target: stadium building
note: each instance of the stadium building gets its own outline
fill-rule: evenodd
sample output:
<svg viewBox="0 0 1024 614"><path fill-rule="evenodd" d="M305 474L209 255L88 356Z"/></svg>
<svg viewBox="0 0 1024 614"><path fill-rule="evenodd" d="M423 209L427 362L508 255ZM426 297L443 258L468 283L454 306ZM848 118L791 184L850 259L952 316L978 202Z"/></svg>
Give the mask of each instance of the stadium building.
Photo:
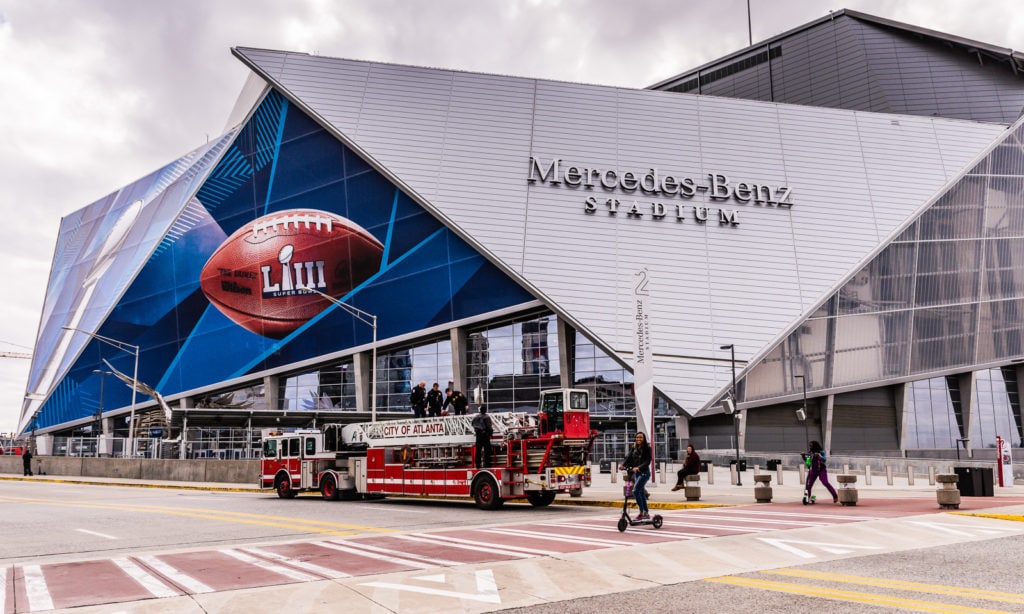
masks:
<svg viewBox="0 0 1024 614"><path fill-rule="evenodd" d="M994 446L997 435L1021 447L1020 383L1024 366L1024 56L1015 51L850 11L838 12L642 90L367 62L240 47L232 53L252 70L223 136L62 219L19 428L39 436L96 436L100 453L121 454L127 436L141 452L183 457L227 428L247 434L229 453L248 457L264 428L409 416L409 390L419 380L459 389L491 409L535 410L539 390L568 385L592 390L592 412L603 435L596 455L616 455L635 425L633 374L637 287L647 289L659 456L673 455L690 440L699 448L768 453L801 450L810 437L837 454L944 456ZM722 401L734 398L739 411L726 415Z"/></svg>

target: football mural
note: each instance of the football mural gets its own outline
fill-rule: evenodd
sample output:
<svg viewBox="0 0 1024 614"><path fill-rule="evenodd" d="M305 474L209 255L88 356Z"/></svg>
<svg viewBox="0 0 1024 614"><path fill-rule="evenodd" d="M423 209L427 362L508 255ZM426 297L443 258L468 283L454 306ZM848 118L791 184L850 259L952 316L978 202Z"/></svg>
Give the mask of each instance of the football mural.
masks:
<svg viewBox="0 0 1024 614"><path fill-rule="evenodd" d="M332 304L314 290L339 299L379 270L383 251L381 242L353 222L326 211L295 209L264 216L237 230L215 251L202 270L201 285L203 292L213 305L235 322L253 332L275 338L283 338Z"/></svg>
<svg viewBox="0 0 1024 614"><path fill-rule="evenodd" d="M242 381L352 348L370 345L373 330L312 289L377 316L378 336L386 348L387 339L528 302L534 298L346 146L275 91L270 91L211 165L186 167L176 183L145 178L65 218L58 241L58 254L86 231L102 235L102 220L132 204L123 201L144 188L160 194L146 198L126 239L111 258L120 283L118 292L95 294L87 313L97 324L76 323L74 306L59 298L42 324L41 336L68 339L65 344L54 343L62 357L52 362L54 384L38 415L38 428L91 416L98 405L104 360L122 372L131 373L133 356L83 335L61 329L71 325L139 347L139 379L166 397L232 380ZM61 287L81 287L89 270L69 258L56 259L47 296L59 296ZM103 395L104 408L127 407L131 401L128 387L107 385ZM42 369L35 380L47 384Z"/></svg>

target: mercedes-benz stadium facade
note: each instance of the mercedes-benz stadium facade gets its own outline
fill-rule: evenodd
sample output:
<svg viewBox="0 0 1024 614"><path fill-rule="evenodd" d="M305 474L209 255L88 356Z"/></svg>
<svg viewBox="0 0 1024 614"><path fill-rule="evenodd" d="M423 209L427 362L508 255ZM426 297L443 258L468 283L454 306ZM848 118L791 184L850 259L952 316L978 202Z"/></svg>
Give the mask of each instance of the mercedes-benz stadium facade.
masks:
<svg viewBox="0 0 1024 614"><path fill-rule="evenodd" d="M587 387L605 451L619 450L635 423L633 380L636 276L646 274L659 456L673 455L689 441L699 448L764 452L797 451L816 438L835 453L931 455L994 447L997 435L1020 447L1024 290L1024 57L1015 52L850 11L839 12L643 90L387 64L240 47L232 51L252 72L223 136L62 219L18 430L39 435L98 434L175 442L175 454L188 455L189 428L265 428L409 416L409 391L419 380L460 389L491 409L535 410L540 389ZM721 401L734 395L740 412L724 414Z"/></svg>

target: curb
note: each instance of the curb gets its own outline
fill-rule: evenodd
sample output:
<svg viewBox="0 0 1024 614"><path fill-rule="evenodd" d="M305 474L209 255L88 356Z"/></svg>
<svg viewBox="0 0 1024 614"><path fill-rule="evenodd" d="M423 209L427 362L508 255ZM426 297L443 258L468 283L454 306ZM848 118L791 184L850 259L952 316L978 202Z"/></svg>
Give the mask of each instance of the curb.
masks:
<svg viewBox="0 0 1024 614"><path fill-rule="evenodd" d="M26 481L50 483L58 483L82 485L91 485L142 488L155 488L223 492L252 492L256 493L261 492L254 488L248 488L186 485L141 483L109 482L56 478L33 477L29 478L7 477L0 476L0 481Z"/></svg>

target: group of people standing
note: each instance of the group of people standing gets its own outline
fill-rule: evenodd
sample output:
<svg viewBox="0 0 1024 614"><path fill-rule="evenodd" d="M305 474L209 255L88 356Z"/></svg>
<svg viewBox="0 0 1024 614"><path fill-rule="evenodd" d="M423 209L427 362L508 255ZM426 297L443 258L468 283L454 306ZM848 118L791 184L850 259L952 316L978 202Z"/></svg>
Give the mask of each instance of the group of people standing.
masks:
<svg viewBox="0 0 1024 614"><path fill-rule="evenodd" d="M465 415L469 404L468 398L461 392L448 387L442 394L438 383L433 383L431 389L427 390L425 381L420 381L413 389L410 395L410 403L415 418L432 417L439 417L447 414L448 408L451 407L453 415Z"/></svg>

